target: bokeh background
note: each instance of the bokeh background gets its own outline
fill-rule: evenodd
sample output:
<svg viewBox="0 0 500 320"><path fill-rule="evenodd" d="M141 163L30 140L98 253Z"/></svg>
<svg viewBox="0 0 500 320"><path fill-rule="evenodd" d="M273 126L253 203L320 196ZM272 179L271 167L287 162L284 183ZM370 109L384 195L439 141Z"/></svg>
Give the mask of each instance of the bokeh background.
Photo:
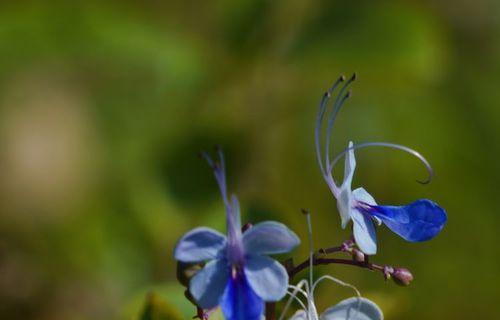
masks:
<svg viewBox="0 0 500 320"><path fill-rule="evenodd" d="M448 210L449 224L435 240L420 244L408 244L384 228L379 229L379 253L373 261L409 267L416 278L410 287L402 288L372 272L341 266L320 267L316 273L329 273L357 285L363 294L379 303L389 319L491 319L498 315L500 275L498 194L500 175L500 2L492 0L462 1L272 1L268 0L160 1L86 1L7 1L0 3L0 319L139 319L149 292L181 319L189 319L195 311L183 297L183 289L176 281L172 251L177 239L190 228L203 224L224 231L223 207L210 169L196 154L221 144L227 156L230 189L239 195L245 222L273 219L284 221L305 240L307 227L299 208L312 210L315 247L334 245L349 237L349 230L341 230L335 203L317 168L313 145L314 120L321 95L340 74L356 71L359 79L353 86L353 96L339 116L334 136L334 151L341 151L350 139L358 142L379 140L405 144L422 152L433 165L437 177L426 187L414 182L425 177L425 169L412 157L397 151L368 149L357 152L358 167L354 185L366 187L381 203L399 204L430 197ZM318 291L317 302L320 310L351 294L348 290L326 282ZM296 261L304 259L307 253L305 244L294 253Z"/></svg>

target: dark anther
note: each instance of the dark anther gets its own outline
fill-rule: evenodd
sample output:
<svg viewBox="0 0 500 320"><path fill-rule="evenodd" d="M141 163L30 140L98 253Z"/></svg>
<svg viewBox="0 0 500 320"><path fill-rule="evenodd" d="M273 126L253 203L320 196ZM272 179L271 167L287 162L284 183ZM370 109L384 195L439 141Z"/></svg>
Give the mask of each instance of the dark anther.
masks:
<svg viewBox="0 0 500 320"><path fill-rule="evenodd" d="M247 231L249 229L253 227L253 224L249 223L247 223L242 226L242 231L243 233Z"/></svg>
<svg viewBox="0 0 500 320"><path fill-rule="evenodd" d="M307 215L311 214L310 213L307 209L301 209L302 214Z"/></svg>

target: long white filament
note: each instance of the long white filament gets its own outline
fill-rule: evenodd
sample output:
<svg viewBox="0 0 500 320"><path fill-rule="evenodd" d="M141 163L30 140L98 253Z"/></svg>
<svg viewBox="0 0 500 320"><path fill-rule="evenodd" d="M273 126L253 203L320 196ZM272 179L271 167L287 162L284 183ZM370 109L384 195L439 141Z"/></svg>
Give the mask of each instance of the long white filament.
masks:
<svg viewBox="0 0 500 320"><path fill-rule="evenodd" d="M331 276L327 275L320 277L312 286L311 290L311 294L313 295L316 288L319 283L324 280L330 280L342 286L347 287L348 287L354 290L358 298L356 312L360 312L361 302L361 295L359 291L354 285L350 284Z"/></svg>
<svg viewBox="0 0 500 320"><path fill-rule="evenodd" d="M335 120L340 110L344 103L350 96L350 92L345 94L347 87L356 79L356 75L354 73L351 78L344 84L336 96L332 111L328 121L326 136L325 147L325 162L327 174L331 172L330 165L330 141L332 133Z"/></svg>
<svg viewBox="0 0 500 320"><path fill-rule="evenodd" d="M419 159L425 166L428 172L428 178L423 181L416 180L422 184L426 184L430 183L434 175L433 170L429 162L418 152L408 147L401 145L392 143L384 142L365 142L367 143L362 143L354 145L345 149L336 156L331 163L330 170L333 170L333 168L340 159L348 152L352 150L369 147L386 147L401 150L410 154Z"/></svg>
<svg viewBox="0 0 500 320"><path fill-rule="evenodd" d="M322 156L321 151L321 137L320 137L323 119L326 111L326 107L331 96L333 92L341 82L342 82L346 79L341 75L332 86L323 96L320 103L319 108L316 125L315 132L315 139L316 155L319 166L322 173L325 178L327 176L327 172L324 168ZM328 165L328 163L325 164Z"/></svg>
<svg viewBox="0 0 500 320"><path fill-rule="evenodd" d="M338 279L329 275L325 275L316 280L311 289L311 294L314 294L314 292L317 286L321 281L326 280L330 280L342 286L351 288L352 289L355 291L357 296L360 297L361 297L361 295L359 291L355 286Z"/></svg>
<svg viewBox="0 0 500 320"><path fill-rule="evenodd" d="M313 266L314 252L314 248L312 234L312 225L311 220L310 213L307 213L306 216L308 228L308 232L309 250L309 287L312 288L313 284Z"/></svg>
<svg viewBox="0 0 500 320"><path fill-rule="evenodd" d="M278 320L283 320L286 314L286 313L290 307L293 300L298 300L301 306L304 310L307 310L306 306L297 298L297 294L300 292L301 293L307 297L309 296L309 288L308 284L306 280L301 280L296 286L290 285L289 284L289 288L291 288L294 290L291 294L289 293L290 297L285 305L285 306ZM302 290L302 286L306 288L306 291Z"/></svg>

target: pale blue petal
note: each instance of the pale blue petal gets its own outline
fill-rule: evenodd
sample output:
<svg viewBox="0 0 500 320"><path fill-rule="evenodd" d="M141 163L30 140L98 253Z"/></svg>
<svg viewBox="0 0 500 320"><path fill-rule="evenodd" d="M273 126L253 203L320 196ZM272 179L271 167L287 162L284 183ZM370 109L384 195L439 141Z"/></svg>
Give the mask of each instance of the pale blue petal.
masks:
<svg viewBox="0 0 500 320"><path fill-rule="evenodd" d="M341 187L338 195L337 202L337 206L341 219L341 226L344 230L348 223L351 219L352 203L352 192L350 188L350 186L346 188L342 186Z"/></svg>
<svg viewBox="0 0 500 320"><path fill-rule="evenodd" d="M252 289L243 273L239 273L229 277L220 305L226 320L261 320L264 310L264 302Z"/></svg>
<svg viewBox="0 0 500 320"><path fill-rule="evenodd" d="M364 214L356 209L351 210L353 222L353 232L356 243L362 252L368 255L372 255L376 254L377 250L376 233L374 224L371 218L368 214Z"/></svg>
<svg viewBox="0 0 500 320"><path fill-rule="evenodd" d="M341 224L342 228L346 227L351 218L352 194L352 181L356 165L356 162L353 148L346 153L345 157L344 178L343 182L340 187L340 191L337 200L337 205L341 218ZM350 148L354 145L351 140L348 147Z"/></svg>
<svg viewBox="0 0 500 320"><path fill-rule="evenodd" d="M354 154L354 149L351 149L346 153L345 158L344 177L343 184L346 184L351 188L352 181L354 173L356 166L356 162ZM348 149L353 147L353 143L351 140L348 145Z"/></svg>
<svg viewBox="0 0 500 320"><path fill-rule="evenodd" d="M379 307L373 302L365 298L356 297L352 297L344 300L334 306L329 308L320 316L320 320L383 320L383 314Z"/></svg>
<svg viewBox="0 0 500 320"><path fill-rule="evenodd" d="M289 252L301 243L296 234L287 227L284 224L272 221L267 221L265 222L259 223L246 231L243 235L243 243L246 254L275 254Z"/></svg>
<svg viewBox="0 0 500 320"><path fill-rule="evenodd" d="M198 227L185 234L179 241L174 251L175 259L184 262L198 262L215 259L222 254L226 246L226 237L222 234L212 229L204 227Z"/></svg>
<svg viewBox="0 0 500 320"><path fill-rule="evenodd" d="M374 198L363 188L357 188L352 192L352 196L355 201L363 202L364 203L370 205L377 205L377 204ZM381 224L381 220L377 217L373 216L372 217L377 223L379 225Z"/></svg>
<svg viewBox="0 0 500 320"><path fill-rule="evenodd" d="M225 259L217 259L219 260L214 260L206 264L202 270L201 270L191 279L189 288L192 295L197 302L198 306L204 309L208 309L216 307L218 305L227 285L228 279L230 276L230 268Z"/></svg>
<svg viewBox="0 0 500 320"><path fill-rule="evenodd" d="M286 293L288 285L288 275L286 270L283 265L271 258L264 256L253 255L248 257L244 267L245 274L251 287L256 294L265 301L277 301L283 298Z"/></svg>

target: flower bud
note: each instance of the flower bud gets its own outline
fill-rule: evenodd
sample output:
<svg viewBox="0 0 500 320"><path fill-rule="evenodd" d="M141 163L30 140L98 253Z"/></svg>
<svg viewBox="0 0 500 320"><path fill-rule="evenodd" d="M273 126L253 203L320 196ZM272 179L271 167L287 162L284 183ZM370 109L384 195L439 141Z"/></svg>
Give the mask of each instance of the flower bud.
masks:
<svg viewBox="0 0 500 320"><path fill-rule="evenodd" d="M186 263L178 261L177 264L177 279L183 286L188 287L190 279L201 269L203 268L203 264L199 263Z"/></svg>
<svg viewBox="0 0 500 320"><path fill-rule="evenodd" d="M395 268L393 273L392 274L392 278L396 284L403 286L408 286L413 279L413 276L409 270L405 268Z"/></svg>
<svg viewBox="0 0 500 320"><path fill-rule="evenodd" d="M365 261L365 257L364 253L359 250L355 249L352 249L352 256L353 260L359 262L363 262Z"/></svg>

